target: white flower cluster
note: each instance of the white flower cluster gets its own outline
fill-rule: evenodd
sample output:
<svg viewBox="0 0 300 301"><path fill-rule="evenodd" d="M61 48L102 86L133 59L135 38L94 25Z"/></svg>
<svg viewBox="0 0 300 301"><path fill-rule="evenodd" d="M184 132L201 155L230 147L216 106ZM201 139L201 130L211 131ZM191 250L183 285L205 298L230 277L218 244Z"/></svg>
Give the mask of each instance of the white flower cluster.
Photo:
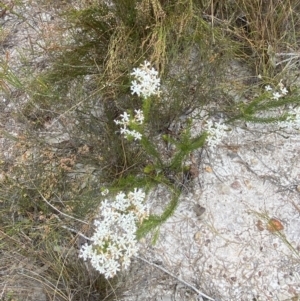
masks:
<svg viewBox="0 0 300 301"><path fill-rule="evenodd" d="M282 128L291 130L292 128L300 129L300 107L296 108L294 108L290 107L290 110L289 115L285 121L282 121L278 122L279 127ZM278 83L279 91L273 91L273 88L269 85L265 86L265 90L268 91L272 91L272 99L277 100L282 97L287 95L288 91L281 81Z"/></svg>
<svg viewBox="0 0 300 301"><path fill-rule="evenodd" d="M130 114L129 114L125 112L119 116L123 118L120 120L114 120L115 123L122 126L120 132L122 134L128 139L129 137L133 137L135 141L136 140L141 140L142 136L143 135L135 130L131 130L127 127L129 126L133 123L142 124L144 120L144 116L142 111L140 110L135 110L135 115L133 119L131 119Z"/></svg>
<svg viewBox="0 0 300 301"><path fill-rule="evenodd" d="M131 73L135 78L136 79L132 81L131 88L132 94L136 94L135 93L139 96L146 98L152 95L159 95L160 93L160 79L158 76L158 72L152 67L150 70L150 64L148 61L144 61L144 64L141 65L140 68L134 68L132 73Z"/></svg>
<svg viewBox="0 0 300 301"><path fill-rule="evenodd" d="M128 197L121 191L116 197L115 202L109 202L105 200L101 203L99 219L95 220L94 224L96 228L94 233L90 240L92 244L84 244L80 250L79 257L85 260L89 259L92 265L99 273L103 274L107 279L115 276L118 271L129 268L131 257L137 255L138 251L137 241L135 236L137 229L137 224L142 222L149 215L148 208L143 203L146 194L141 190L135 188L133 192L128 193Z"/></svg>
<svg viewBox="0 0 300 301"><path fill-rule="evenodd" d="M206 130L208 133L207 142L209 147L214 148L218 145L227 134L228 128L225 124L217 123L214 124L211 120L208 120L206 124Z"/></svg>
<svg viewBox="0 0 300 301"><path fill-rule="evenodd" d="M265 90L268 92L271 92L272 90L272 99L277 100L282 97L287 95L288 94L288 90L286 88L282 83L281 80L278 85L279 89L279 91L277 90L278 91L273 91L273 88L269 85L265 86Z"/></svg>

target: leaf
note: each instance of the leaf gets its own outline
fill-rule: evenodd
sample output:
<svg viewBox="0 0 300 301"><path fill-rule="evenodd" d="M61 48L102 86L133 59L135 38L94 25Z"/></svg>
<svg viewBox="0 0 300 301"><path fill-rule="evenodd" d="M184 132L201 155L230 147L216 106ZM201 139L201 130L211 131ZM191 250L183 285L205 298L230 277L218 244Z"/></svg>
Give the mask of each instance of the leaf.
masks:
<svg viewBox="0 0 300 301"><path fill-rule="evenodd" d="M267 226L267 230L269 230L271 232L276 232L284 229L283 225L282 224L278 219L272 218L271 218L268 223Z"/></svg>
<svg viewBox="0 0 300 301"><path fill-rule="evenodd" d="M256 224L257 227L259 231L263 231L264 229L263 224L261 220L258 220Z"/></svg>
<svg viewBox="0 0 300 301"><path fill-rule="evenodd" d="M211 173L213 171L211 167L209 166L207 166L204 168L206 172Z"/></svg>

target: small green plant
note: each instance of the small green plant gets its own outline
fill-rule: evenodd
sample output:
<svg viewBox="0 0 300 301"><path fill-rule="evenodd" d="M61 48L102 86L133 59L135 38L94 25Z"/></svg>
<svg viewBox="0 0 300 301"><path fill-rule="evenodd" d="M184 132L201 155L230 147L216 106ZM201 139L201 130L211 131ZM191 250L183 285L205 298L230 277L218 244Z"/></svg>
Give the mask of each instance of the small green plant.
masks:
<svg viewBox="0 0 300 301"><path fill-rule="evenodd" d="M145 160L152 163L146 165L143 170L143 174L137 175L137 177L145 177L144 183L163 184L171 191L171 199L169 203L167 202L164 212L159 216L150 216L141 226L138 233L138 237L140 237L163 223L173 214L178 202L181 190L185 183L185 176L190 170L183 165L188 156L195 150L203 147L207 136L205 132L196 137L192 138L190 130L191 124L190 120L186 124L186 129L181 132L178 141L169 136L164 135L162 140L156 140L156 143L165 145L170 144L175 147L174 153L171 158L165 159L165 155L155 144L149 136L149 118L154 100L149 96L159 96L157 101L164 102L163 96L160 90L160 80L158 77L158 73L154 68L150 68L150 63L146 61L139 68L135 68L131 74L136 77L132 82L131 88L132 94L137 94L142 97L142 105L143 111L139 110L135 110L135 117L131 118L127 112L121 113L121 120L118 119L114 122L121 127L120 134L130 141L133 139L138 141L138 147L140 147L145 155ZM128 185L132 181L132 177L127 177ZM126 182L126 177L122 182Z"/></svg>
<svg viewBox="0 0 300 301"><path fill-rule="evenodd" d="M19 89L21 89L23 86L20 80L16 75L10 68L7 62L2 60L1 62L0 60L0 86L1 90L5 92L8 96L10 93L12 88Z"/></svg>
<svg viewBox="0 0 300 301"><path fill-rule="evenodd" d="M289 93L285 86L280 82L276 88L272 88L269 84L265 86L265 92L260 95L247 103L240 103L236 106L235 111L231 116L228 122L232 122L236 120L242 120L250 122L261 123L277 123L283 127L289 122L291 123L293 119L296 124L298 117L293 114L293 110L291 108L292 105L299 105L299 99L297 94L296 96L296 91L294 91L293 95L288 95Z"/></svg>

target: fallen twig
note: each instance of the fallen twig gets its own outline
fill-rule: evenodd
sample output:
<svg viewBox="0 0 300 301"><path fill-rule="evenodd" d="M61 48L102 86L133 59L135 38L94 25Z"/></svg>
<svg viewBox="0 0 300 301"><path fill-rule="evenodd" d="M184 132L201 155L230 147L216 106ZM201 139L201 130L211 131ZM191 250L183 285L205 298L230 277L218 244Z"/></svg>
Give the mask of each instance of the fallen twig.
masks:
<svg viewBox="0 0 300 301"><path fill-rule="evenodd" d="M143 258L139 256L136 256L136 258L141 259L139 260L143 261L152 266L154 266L167 274L180 282L190 288L194 291L199 295L202 297L204 297L209 300L215 301L214 299L208 296L200 291L192 285L182 279L181 279L170 272L164 268Z"/></svg>
<svg viewBox="0 0 300 301"><path fill-rule="evenodd" d="M62 215L68 218L73 219L77 221L85 224L89 224L89 223L78 219L67 214L62 212L54 206L49 202L47 200L38 189L38 192L44 201L45 202L52 208L58 212Z"/></svg>

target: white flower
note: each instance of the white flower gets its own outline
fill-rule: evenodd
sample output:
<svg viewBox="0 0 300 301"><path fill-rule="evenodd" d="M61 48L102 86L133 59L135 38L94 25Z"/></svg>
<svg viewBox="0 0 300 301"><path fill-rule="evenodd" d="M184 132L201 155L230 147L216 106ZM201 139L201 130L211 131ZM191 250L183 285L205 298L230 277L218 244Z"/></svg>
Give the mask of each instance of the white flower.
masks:
<svg viewBox="0 0 300 301"><path fill-rule="evenodd" d="M130 265L131 261L129 256L124 256L123 259L122 266L126 271Z"/></svg>
<svg viewBox="0 0 300 301"><path fill-rule="evenodd" d="M110 207L108 202L106 199L102 201L100 206L100 210L105 210L105 209Z"/></svg>
<svg viewBox="0 0 300 301"><path fill-rule="evenodd" d="M126 112L125 112L119 116L123 118L120 120L114 120L114 122L118 125L123 125L124 128L126 128L130 121L130 114L129 114Z"/></svg>
<svg viewBox="0 0 300 301"><path fill-rule="evenodd" d="M106 196L109 192L110 191L106 188L102 190L101 194L102 196Z"/></svg>
<svg viewBox="0 0 300 301"><path fill-rule="evenodd" d="M132 94L137 94L139 97L142 93L142 86L138 84L136 80L134 80L133 82L132 80L131 87Z"/></svg>
<svg viewBox="0 0 300 301"><path fill-rule="evenodd" d="M116 197L116 201L118 202L122 201L126 199L126 197L125 193L121 192L119 192Z"/></svg>
<svg viewBox="0 0 300 301"><path fill-rule="evenodd" d="M104 274L107 279L110 278L112 278L120 269L120 265L117 260L116 262L114 259L108 259L105 265L105 268L106 272Z"/></svg>
<svg viewBox="0 0 300 301"><path fill-rule="evenodd" d="M123 232L126 233L126 242L128 239L131 235L131 233L135 233L137 229L136 224L137 219L134 213L132 212L129 213L124 215L117 221L116 225L123 229Z"/></svg>
<svg viewBox="0 0 300 301"><path fill-rule="evenodd" d="M134 206L135 212L135 213L140 221L142 222L144 218L146 218L149 214L149 210L148 206L144 205L143 202L143 201L145 197L145 193L140 189L136 189L136 187L132 193L131 191L128 195L128 199L132 202L130 203Z"/></svg>
<svg viewBox="0 0 300 301"><path fill-rule="evenodd" d="M281 97L283 96L278 92L274 92L273 95L272 99L277 100Z"/></svg>
<svg viewBox="0 0 300 301"><path fill-rule="evenodd" d="M288 89L287 91L286 87L282 87L280 88L282 95L287 95L288 93Z"/></svg>
<svg viewBox="0 0 300 301"><path fill-rule="evenodd" d="M125 127L124 127L120 129L120 134L125 136L126 137L130 131Z"/></svg>
<svg viewBox="0 0 300 301"><path fill-rule="evenodd" d="M270 85L266 85L268 86L265 86L265 90L268 91L272 91L272 87Z"/></svg>
<svg viewBox="0 0 300 301"><path fill-rule="evenodd" d="M124 124L128 124L130 120L130 114L129 114L126 112L125 112L119 116L122 117L122 123Z"/></svg>
<svg viewBox="0 0 300 301"><path fill-rule="evenodd" d="M131 86L131 93L146 98L152 95L159 95L160 93L160 78L158 78L158 72L153 68L150 69L150 64L148 61L144 61L144 65L143 63L140 68L134 68L132 73L131 73L135 78L136 79L132 81Z"/></svg>
<svg viewBox="0 0 300 301"><path fill-rule="evenodd" d="M135 121L138 123L142 124L144 120L144 118L143 111L139 110L134 110L136 114L135 115Z"/></svg>
<svg viewBox="0 0 300 301"><path fill-rule="evenodd" d="M130 128L130 123L138 123L142 124L144 119L144 116L142 111L140 110L135 110L136 114L134 118L135 119L130 119L130 114L129 114L125 112L119 116L123 118L120 120L114 120L114 121L117 125L121 125L120 132L120 134L125 136L125 138L133 137L135 141L136 140L141 140L142 136L142 134L141 134L135 130L131 130L126 127L129 126Z"/></svg>
<svg viewBox="0 0 300 301"><path fill-rule="evenodd" d="M88 245L87 243L83 245L80 250L79 257L84 259L85 261L93 255L93 250L91 245Z"/></svg>
<svg viewBox="0 0 300 301"><path fill-rule="evenodd" d="M140 189L135 188L133 192L129 192L128 197L130 200L138 202L142 202L143 201L145 197L145 193Z"/></svg>
<svg viewBox="0 0 300 301"><path fill-rule="evenodd" d="M118 120L114 120L114 121L117 125L122 124L124 124L122 122Z"/></svg>
<svg viewBox="0 0 300 301"><path fill-rule="evenodd" d="M126 250L126 255L129 257L136 256L138 254L138 250L137 246L133 244L134 245L129 245Z"/></svg>
<svg viewBox="0 0 300 301"><path fill-rule="evenodd" d="M133 136L134 140L141 140L142 136L143 135L138 132L134 130L133 130L128 133L128 134L132 136Z"/></svg>
<svg viewBox="0 0 300 301"><path fill-rule="evenodd" d="M97 254L95 250L93 257L92 255L91 259L91 263L92 265L99 273L104 274L106 271L105 267L103 263L107 260L106 256L103 254Z"/></svg>
<svg viewBox="0 0 300 301"><path fill-rule="evenodd" d="M114 208L119 210L124 211L128 208L130 204L128 199L127 199L125 194L121 192L116 196L116 200L112 205Z"/></svg>

